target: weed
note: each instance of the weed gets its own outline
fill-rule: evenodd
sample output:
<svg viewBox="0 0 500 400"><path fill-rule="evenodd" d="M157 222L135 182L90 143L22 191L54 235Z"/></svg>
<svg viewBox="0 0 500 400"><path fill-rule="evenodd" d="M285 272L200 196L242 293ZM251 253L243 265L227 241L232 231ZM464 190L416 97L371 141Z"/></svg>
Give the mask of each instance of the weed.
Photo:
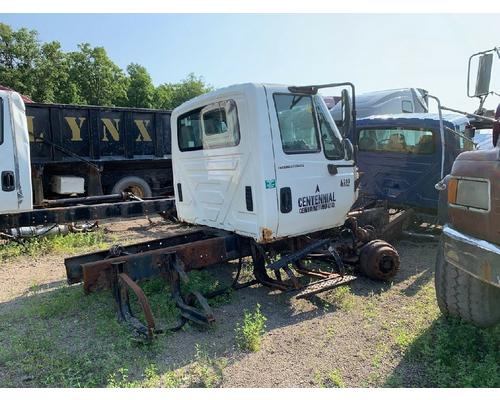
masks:
<svg viewBox="0 0 500 400"><path fill-rule="evenodd" d="M345 311L349 311L353 309L356 305L356 299L355 295L351 292L351 288L348 286L339 286L328 295L329 300L333 301L337 304L339 308L343 309Z"/></svg>
<svg viewBox="0 0 500 400"><path fill-rule="evenodd" d="M254 313L245 310L243 324L237 324L235 331L236 333L236 342L239 347L244 350L249 350L254 352L260 349L262 337L265 331L265 321L268 319L260 312L260 304L257 304Z"/></svg>
<svg viewBox="0 0 500 400"><path fill-rule="evenodd" d="M222 379L222 372L228 362L224 359L211 358L208 353L197 344L196 343L195 362L192 372L192 376L194 379L193 386L209 388L220 386Z"/></svg>
<svg viewBox="0 0 500 400"><path fill-rule="evenodd" d="M105 238L105 233L101 230L97 230L92 232L74 233L63 235L57 235L45 237L38 237L25 239L21 242L10 242L0 245L0 261L4 261L24 255L31 257L39 257L51 253L73 254L78 252L87 251L94 249L100 249L106 247Z"/></svg>
<svg viewBox="0 0 500 400"><path fill-rule="evenodd" d="M396 344L399 348L404 350L410 346L414 339L414 335L411 334L406 328L402 327L395 329L394 335L394 339Z"/></svg>
<svg viewBox="0 0 500 400"><path fill-rule="evenodd" d="M327 328L326 335L327 339L332 339L334 338L336 334L335 329L333 325L329 325Z"/></svg>
<svg viewBox="0 0 500 400"><path fill-rule="evenodd" d="M376 348L376 352L372 359L372 366L377 369L380 369L382 365L382 361L387 355L389 351L389 345L385 342L382 341L377 344Z"/></svg>
<svg viewBox="0 0 500 400"><path fill-rule="evenodd" d="M314 373L313 378L313 382L317 387L324 388L323 378L320 372L316 370Z"/></svg>
<svg viewBox="0 0 500 400"><path fill-rule="evenodd" d="M339 370L335 369L335 370L329 372L327 376L327 382L326 386L329 387L335 387L340 388L345 387L345 384L339 371Z"/></svg>
<svg viewBox="0 0 500 400"><path fill-rule="evenodd" d="M335 369L328 372L324 378L319 371L315 371L313 378L315 385L321 388L342 388L346 386L340 373L339 369Z"/></svg>
<svg viewBox="0 0 500 400"><path fill-rule="evenodd" d="M395 372L385 381L384 386L455 387L500 387L500 325L494 328L484 329L475 327L458 319L440 315L435 299L435 294L432 281L417 293L417 301L403 310L404 314L411 317L407 320L400 321L388 330L398 348L405 353L400 365L411 367L416 364L421 372L418 378Z"/></svg>
<svg viewBox="0 0 500 400"><path fill-rule="evenodd" d="M161 377L161 386L167 388L179 388L182 382L182 378L180 374L174 371L166 371Z"/></svg>
<svg viewBox="0 0 500 400"><path fill-rule="evenodd" d="M128 373L128 369L123 367L118 369L117 373L114 373L110 374L108 378L107 387L114 388L120 388L133 387L133 386L129 381Z"/></svg>
<svg viewBox="0 0 500 400"><path fill-rule="evenodd" d="M376 318L378 314L377 311L377 307L376 307L375 303L370 300L366 300L363 305L362 313L364 318L370 320L372 320Z"/></svg>

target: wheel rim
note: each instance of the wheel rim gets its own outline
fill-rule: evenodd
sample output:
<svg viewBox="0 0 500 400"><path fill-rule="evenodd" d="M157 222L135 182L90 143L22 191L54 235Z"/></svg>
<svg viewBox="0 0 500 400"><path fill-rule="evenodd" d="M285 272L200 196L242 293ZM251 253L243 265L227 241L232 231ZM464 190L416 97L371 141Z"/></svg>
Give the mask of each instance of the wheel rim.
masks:
<svg viewBox="0 0 500 400"><path fill-rule="evenodd" d="M145 196L144 190L142 187L138 186L130 186L126 188L125 191L131 193L136 196L140 198L146 197Z"/></svg>

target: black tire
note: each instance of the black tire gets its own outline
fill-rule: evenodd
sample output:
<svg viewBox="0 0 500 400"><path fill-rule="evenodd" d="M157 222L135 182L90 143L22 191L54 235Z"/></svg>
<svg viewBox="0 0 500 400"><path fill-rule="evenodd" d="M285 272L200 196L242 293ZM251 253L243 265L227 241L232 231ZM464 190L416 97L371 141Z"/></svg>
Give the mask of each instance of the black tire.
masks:
<svg viewBox="0 0 500 400"><path fill-rule="evenodd" d="M435 272L435 287L438 306L443 314L456 316L479 327L490 327L500 323L500 288L482 281L449 263L444 258L443 249L440 245L436 261Z"/></svg>
<svg viewBox="0 0 500 400"><path fill-rule="evenodd" d="M151 188L147 182L143 179L139 177L133 176L128 176L119 180L114 186L112 190L112 194L118 194L124 192L130 192L141 198L147 198L152 197L152 192Z"/></svg>

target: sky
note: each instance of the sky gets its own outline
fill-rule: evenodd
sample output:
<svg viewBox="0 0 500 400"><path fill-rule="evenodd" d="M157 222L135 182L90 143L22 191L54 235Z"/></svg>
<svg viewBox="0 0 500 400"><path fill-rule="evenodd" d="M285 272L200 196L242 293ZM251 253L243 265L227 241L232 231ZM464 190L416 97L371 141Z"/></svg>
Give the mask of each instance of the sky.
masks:
<svg viewBox="0 0 500 400"><path fill-rule="evenodd" d="M500 46L500 32L499 15L435 14L221 14L2 14L0 21L16 28L24 27L37 30L41 41L59 41L65 51L75 50L78 43L87 42L94 46L104 46L111 58L123 69L133 61L146 67L156 85L165 82L177 82L192 72L203 77L206 82L217 88L244 82L262 82L301 85L349 81L355 83L357 93L403 87L421 87L440 98L443 104L471 112L477 108L478 100L466 98L467 63L469 56L476 52ZM500 92L500 59L494 67L491 89ZM500 97L493 97L486 103L491 109L500 101Z"/></svg>

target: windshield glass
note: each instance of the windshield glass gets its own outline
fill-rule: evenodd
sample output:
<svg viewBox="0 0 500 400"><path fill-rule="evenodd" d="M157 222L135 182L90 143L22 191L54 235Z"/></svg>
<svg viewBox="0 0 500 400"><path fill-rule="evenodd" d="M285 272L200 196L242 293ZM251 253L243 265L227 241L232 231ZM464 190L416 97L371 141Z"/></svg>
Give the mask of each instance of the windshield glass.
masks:
<svg viewBox="0 0 500 400"><path fill-rule="evenodd" d="M344 151L340 134L323 100L317 95L314 98L322 142L326 158L331 159L340 159L344 158Z"/></svg>

